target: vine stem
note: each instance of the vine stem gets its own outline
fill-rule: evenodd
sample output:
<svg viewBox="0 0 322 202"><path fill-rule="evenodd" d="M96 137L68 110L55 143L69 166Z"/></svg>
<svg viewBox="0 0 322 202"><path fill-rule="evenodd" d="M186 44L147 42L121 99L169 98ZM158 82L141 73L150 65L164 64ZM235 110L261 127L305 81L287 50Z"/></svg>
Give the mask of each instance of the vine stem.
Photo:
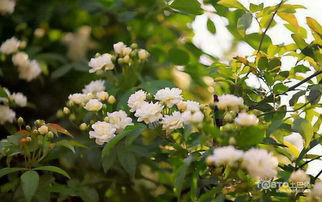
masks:
<svg viewBox="0 0 322 202"><path fill-rule="evenodd" d="M272 15L272 17L270 19L266 29L264 31L261 37L260 43L258 48L257 55L260 52L262 47L263 43L266 33L271 25L275 16L277 13L279 9L284 2L284 0L283 0L278 4L276 9Z"/></svg>

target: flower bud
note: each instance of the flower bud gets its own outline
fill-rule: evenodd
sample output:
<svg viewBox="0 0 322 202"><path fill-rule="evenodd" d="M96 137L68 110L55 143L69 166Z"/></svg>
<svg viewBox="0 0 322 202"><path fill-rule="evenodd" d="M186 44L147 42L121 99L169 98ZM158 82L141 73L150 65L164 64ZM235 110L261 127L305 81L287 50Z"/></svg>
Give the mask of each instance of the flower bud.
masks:
<svg viewBox="0 0 322 202"><path fill-rule="evenodd" d="M32 138L30 137L26 137L26 141L29 142L33 141L32 140Z"/></svg>
<svg viewBox="0 0 322 202"><path fill-rule="evenodd" d="M230 137L229 140L229 144L231 145L235 145L236 143L236 139L234 137Z"/></svg>
<svg viewBox="0 0 322 202"><path fill-rule="evenodd" d="M21 117L19 117L17 121L19 126L20 126L24 123L24 119Z"/></svg>
<svg viewBox="0 0 322 202"><path fill-rule="evenodd" d="M81 131L82 129L82 131L87 130L88 127L86 123L82 123L79 127Z"/></svg>
<svg viewBox="0 0 322 202"><path fill-rule="evenodd" d="M134 49L138 48L138 44L136 43L132 43L130 47L133 49Z"/></svg>
<svg viewBox="0 0 322 202"><path fill-rule="evenodd" d="M30 125L26 125L26 128L25 128L27 131L31 132L31 129Z"/></svg>
<svg viewBox="0 0 322 202"><path fill-rule="evenodd" d="M69 107L72 107L73 106L73 102L72 101L68 101L66 105Z"/></svg>
<svg viewBox="0 0 322 202"><path fill-rule="evenodd" d="M51 131L49 131L47 135L48 138L53 138L54 136L53 132Z"/></svg>
<svg viewBox="0 0 322 202"><path fill-rule="evenodd" d="M65 107L63 109L63 113L65 114L69 114L70 112L69 108Z"/></svg>
<svg viewBox="0 0 322 202"><path fill-rule="evenodd" d="M129 63L130 59L129 55L126 55L123 59L124 64L125 63Z"/></svg>
<svg viewBox="0 0 322 202"><path fill-rule="evenodd" d="M42 135L44 135L48 133L48 127L44 125L38 128L38 132Z"/></svg>
<svg viewBox="0 0 322 202"><path fill-rule="evenodd" d="M147 99L149 100L153 99L153 95L150 93L147 94Z"/></svg>
<svg viewBox="0 0 322 202"><path fill-rule="evenodd" d="M38 130L36 129L35 128L32 132L33 135L37 135L38 134Z"/></svg>
<svg viewBox="0 0 322 202"><path fill-rule="evenodd" d="M119 64L123 64L123 58L118 58L118 62Z"/></svg>
<svg viewBox="0 0 322 202"><path fill-rule="evenodd" d="M69 119L71 121L77 120L76 119L76 118L75 114L70 114Z"/></svg>
<svg viewBox="0 0 322 202"><path fill-rule="evenodd" d="M96 93L96 96L100 101L104 101L108 99L109 95L107 92L103 91Z"/></svg>
<svg viewBox="0 0 322 202"><path fill-rule="evenodd" d="M177 104L177 108L181 111L185 111L187 108L187 107L186 103L182 102L180 102Z"/></svg>
<svg viewBox="0 0 322 202"><path fill-rule="evenodd" d="M149 56L149 54L146 50L142 49L138 51L138 56L140 60L145 61Z"/></svg>
<svg viewBox="0 0 322 202"><path fill-rule="evenodd" d="M62 110L58 110L56 113L56 117L58 118L62 118L64 116L64 112Z"/></svg>
<svg viewBox="0 0 322 202"><path fill-rule="evenodd" d="M208 156L206 159L206 164L209 166L213 165L214 161L213 163L213 160L211 156Z"/></svg>
<svg viewBox="0 0 322 202"><path fill-rule="evenodd" d="M113 104L116 102L116 98L115 97L111 95L110 97L109 95L108 102L108 103Z"/></svg>
<svg viewBox="0 0 322 202"><path fill-rule="evenodd" d="M107 117L105 117L104 120L104 122L109 122L109 118Z"/></svg>

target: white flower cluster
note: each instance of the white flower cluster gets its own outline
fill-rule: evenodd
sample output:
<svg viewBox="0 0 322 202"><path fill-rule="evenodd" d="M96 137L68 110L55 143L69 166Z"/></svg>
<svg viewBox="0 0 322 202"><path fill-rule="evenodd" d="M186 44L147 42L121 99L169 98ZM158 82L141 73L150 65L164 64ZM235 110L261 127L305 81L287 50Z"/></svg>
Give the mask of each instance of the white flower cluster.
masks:
<svg viewBox="0 0 322 202"><path fill-rule="evenodd" d="M146 50L142 49L136 49L137 44L132 44L132 46L130 47L126 46L123 42L119 42L113 45L114 51L115 52L111 54L107 53L102 54L97 54L96 57L92 58L91 59L88 64L91 68L88 72L92 73L109 70L113 70L115 66L114 62L116 61L120 64L125 63L130 63L133 58L133 57L137 57L141 63L142 62L144 61L148 58L149 54Z"/></svg>
<svg viewBox="0 0 322 202"><path fill-rule="evenodd" d="M102 101L106 101L112 104L115 102L115 97L111 95L109 95L109 93L105 91L105 81L103 80L98 80L90 82L88 85L86 85L82 91L84 93L77 93L69 95L68 99L70 104L75 104L83 106L87 111L98 111L102 109L103 105Z"/></svg>
<svg viewBox="0 0 322 202"><path fill-rule="evenodd" d="M0 0L0 14L3 15L7 14L11 14L15 11L14 10L16 4L16 1L14 0Z"/></svg>
<svg viewBox="0 0 322 202"><path fill-rule="evenodd" d="M19 74L19 78L28 81L30 81L37 77L41 72L41 68L39 63L35 60L30 60L28 55L24 52L20 52L16 53L21 45L22 42L17 39L13 37L3 42L0 48L0 52L4 54L10 54L17 53L12 56L12 63L18 67Z"/></svg>
<svg viewBox="0 0 322 202"><path fill-rule="evenodd" d="M14 111L7 106L8 104L9 106L9 102L14 102L17 106L21 107L25 107L27 104L27 97L21 93L20 92L14 93L10 93L9 89L3 88L5 91L8 97L9 98L0 98L0 103L2 103L2 105L0 105L0 124L3 124L7 122L12 123L14 120L16 115Z"/></svg>
<svg viewBox="0 0 322 202"><path fill-rule="evenodd" d="M241 126L248 126L257 125L259 121L257 117L255 115L246 113L244 112L240 113L239 113L237 117L236 117L234 121L236 121L234 122Z"/></svg>
<svg viewBox="0 0 322 202"><path fill-rule="evenodd" d="M90 138L95 138L95 142L100 145L101 145L109 141L115 137L117 133L121 133L126 127L126 126L133 125L132 120L124 111L120 110L121 111L116 111L112 113L107 113L107 119L106 117L107 122L98 121L92 125L92 127L93 131L90 131L89 134Z"/></svg>
<svg viewBox="0 0 322 202"><path fill-rule="evenodd" d="M163 129L167 131L167 132L171 132L176 129L183 128L184 124L193 124L202 122L204 117L203 113L201 112L199 103L192 101L183 101L182 94L182 90L177 88L165 88L156 92L153 98L159 102L152 103L147 101L147 93L142 90L140 90L131 95L128 100L128 106L130 107L130 111L135 113L134 116L136 116L139 122L145 122L146 124L158 122L162 124ZM170 115L163 115L163 110L171 109L175 106L180 111L175 111Z"/></svg>
<svg viewBox="0 0 322 202"><path fill-rule="evenodd" d="M273 154L267 152L266 150L262 149L253 148L245 152L236 149L232 146L227 146L225 147L221 147L215 149L213 154L207 158L207 162L211 164L218 165L234 166L238 165L238 162L241 162L241 166L247 170L250 175L254 178L266 179L267 178L274 178L277 173L278 162L277 158L272 155Z"/></svg>

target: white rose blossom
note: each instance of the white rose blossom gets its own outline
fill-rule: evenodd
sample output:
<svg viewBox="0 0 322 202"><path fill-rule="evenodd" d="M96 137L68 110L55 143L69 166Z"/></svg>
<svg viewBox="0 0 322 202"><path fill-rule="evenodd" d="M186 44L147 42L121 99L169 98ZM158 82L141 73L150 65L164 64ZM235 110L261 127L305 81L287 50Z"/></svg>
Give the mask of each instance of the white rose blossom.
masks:
<svg viewBox="0 0 322 202"><path fill-rule="evenodd" d="M136 110L135 115L137 118L138 116L138 121L140 122L144 121L146 124L151 123L158 121L162 118L162 113L163 106L159 103L150 103L144 102L140 108Z"/></svg>
<svg viewBox="0 0 322 202"><path fill-rule="evenodd" d="M5 14L11 14L15 11L14 10L16 4L16 1L14 0L0 0L0 14L4 15Z"/></svg>
<svg viewBox="0 0 322 202"><path fill-rule="evenodd" d="M86 110L91 111L98 111L102 108L103 104L98 100L96 99L92 99L88 101L84 107Z"/></svg>
<svg viewBox="0 0 322 202"><path fill-rule="evenodd" d="M8 106L0 105L0 124L3 124L7 122L12 123L14 120L16 115L14 111L9 108Z"/></svg>
<svg viewBox="0 0 322 202"><path fill-rule="evenodd" d="M11 96L13 97L14 101L17 105L21 107L25 107L27 104L27 97L21 93L19 92L17 93L13 93Z"/></svg>
<svg viewBox="0 0 322 202"><path fill-rule="evenodd" d="M5 42L4 41L0 47L0 52L4 54L11 54L17 51L21 43L19 40L14 37L13 37L9 39L8 38ZM0 10L1 8L1 2L0 4ZM2 1L4 0L0 0L0 2Z"/></svg>
<svg viewBox="0 0 322 202"><path fill-rule="evenodd" d="M147 95L146 91L140 90L136 92L129 97L128 102L128 106L130 107L130 111L133 112L134 112L142 106L146 99Z"/></svg>
<svg viewBox="0 0 322 202"><path fill-rule="evenodd" d="M104 143L109 141L115 137L115 134L116 130L112 125L112 124L100 121L98 121L92 125L92 127L94 130L95 131L90 131L89 134L90 138L94 138L96 139L95 142L100 145L104 144Z"/></svg>
<svg viewBox="0 0 322 202"><path fill-rule="evenodd" d="M100 92L105 90L105 81L103 80L95 80L97 81L93 81L86 85L82 91L85 94L89 93L93 93Z"/></svg>
<svg viewBox="0 0 322 202"><path fill-rule="evenodd" d="M218 102L216 104L218 108L218 109L223 110L231 110L237 112L239 111L239 107L243 106L244 105L244 101L243 98L235 96L235 95L228 94L224 94L226 95L218 96Z"/></svg>
<svg viewBox="0 0 322 202"><path fill-rule="evenodd" d="M162 124L162 128L168 132L172 132L174 130L181 128L183 128L183 123L182 119L181 114L180 112L174 112L170 115L165 115L162 119L160 123Z"/></svg>
<svg viewBox="0 0 322 202"><path fill-rule="evenodd" d="M214 151L213 155L209 156L207 159L207 160L215 165L226 165L233 166L235 162L241 159L244 153L243 151L235 149L233 146L227 146L223 147L215 148Z"/></svg>
<svg viewBox="0 0 322 202"><path fill-rule="evenodd" d="M243 162L242 161L242 165L248 172L253 178L267 179L268 178L274 178L277 174L278 161L276 157L275 157L270 153L263 149L262 149L253 148L244 153L244 154L242 158Z"/></svg>
<svg viewBox="0 0 322 202"><path fill-rule="evenodd" d="M29 60L29 56L24 52L19 52L15 54L14 54L12 58L12 60L13 64L19 67L22 66L28 66L30 62Z"/></svg>
<svg viewBox="0 0 322 202"><path fill-rule="evenodd" d="M87 95L79 93L77 93L69 95L68 99L73 103L78 104L82 104L86 102L87 102L88 98L87 100Z"/></svg>
<svg viewBox="0 0 322 202"><path fill-rule="evenodd" d="M29 82L39 76L41 72L41 68L39 63L35 60L33 60L29 62L28 65L24 66L18 66L19 76L20 79L23 79Z"/></svg>
<svg viewBox="0 0 322 202"><path fill-rule="evenodd" d="M102 101L108 100L109 96L109 94L107 92L103 91L99 92L97 92L96 95L97 98Z"/></svg>
<svg viewBox="0 0 322 202"><path fill-rule="evenodd" d="M138 52L138 56L140 60L145 61L149 56L149 52L143 49L140 49Z"/></svg>
<svg viewBox="0 0 322 202"><path fill-rule="evenodd" d="M114 65L112 61L112 55L106 53L102 55L95 58L91 58L90 62L88 64L92 69L89 70L90 73L93 73L103 69L108 70L112 70L114 67Z"/></svg>
<svg viewBox="0 0 322 202"><path fill-rule="evenodd" d="M121 54L122 53L124 48L126 48L126 46L123 42L119 42L113 45L114 51L116 54Z"/></svg>
<svg viewBox="0 0 322 202"><path fill-rule="evenodd" d="M248 126L257 125L259 120L258 119L255 115L246 113L239 113L237 117L235 119L235 123L237 123L239 125L244 126Z"/></svg>
<svg viewBox="0 0 322 202"><path fill-rule="evenodd" d="M181 96L182 90L178 88L174 88L170 89L171 88L166 88L158 91L157 92L154 97L155 97L155 99L160 101L163 104L170 108L171 107L176 104L182 101L182 94Z"/></svg>
<svg viewBox="0 0 322 202"><path fill-rule="evenodd" d="M116 129L116 133L119 133L123 131L126 127L126 126L133 125L132 120L131 118L127 116L127 115L123 110L119 110L111 113L107 113L108 118L108 122Z"/></svg>
<svg viewBox="0 0 322 202"><path fill-rule="evenodd" d="M185 124L189 124L198 123L202 122L204 118L204 114L200 111L200 105L198 102L192 101L186 101L181 104L184 105L184 111L182 114L182 119Z"/></svg>
<svg viewBox="0 0 322 202"><path fill-rule="evenodd" d="M310 178L309 177L304 170L299 169L299 170L292 172L290 176L289 180L296 183L308 183L310 182Z"/></svg>

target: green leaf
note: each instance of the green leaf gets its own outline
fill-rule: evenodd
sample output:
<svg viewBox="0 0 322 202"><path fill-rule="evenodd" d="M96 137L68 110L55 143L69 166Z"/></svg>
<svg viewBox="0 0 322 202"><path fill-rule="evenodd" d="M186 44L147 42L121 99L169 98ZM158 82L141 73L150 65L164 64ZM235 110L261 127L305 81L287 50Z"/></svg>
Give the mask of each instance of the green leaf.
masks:
<svg viewBox="0 0 322 202"><path fill-rule="evenodd" d="M274 57L276 58L274 58L270 60L269 61L268 66L269 70L274 71L279 70L281 66L281 62L280 58Z"/></svg>
<svg viewBox="0 0 322 202"><path fill-rule="evenodd" d="M192 14L197 15L199 15L203 13L203 11L200 4L197 0L174 0L172 4L169 6L172 8L183 12Z"/></svg>
<svg viewBox="0 0 322 202"><path fill-rule="evenodd" d="M88 147L76 141L72 140L62 140L55 143L56 146L61 146L65 147L69 149L74 153L75 153L75 147L87 148Z"/></svg>
<svg viewBox="0 0 322 202"><path fill-rule="evenodd" d="M163 88L167 87L171 88L176 86L170 81L166 80L152 80L150 81L149 81L142 83L139 87L143 89L149 93L154 94L159 90Z"/></svg>
<svg viewBox="0 0 322 202"><path fill-rule="evenodd" d="M290 106L294 106L297 102L300 97L304 95L305 95L306 91L302 91L304 90L300 91L294 94L290 100L289 103Z"/></svg>
<svg viewBox="0 0 322 202"><path fill-rule="evenodd" d="M131 177L134 177L135 175L136 168L137 162L134 154L128 149L123 147L119 147L117 151L117 156L119 161L122 166Z"/></svg>
<svg viewBox="0 0 322 202"><path fill-rule="evenodd" d="M293 39L297 45L300 49L305 49L308 45L302 37L301 35L297 34L293 34L291 35Z"/></svg>
<svg viewBox="0 0 322 202"><path fill-rule="evenodd" d="M142 134L142 132L146 129L146 125L144 124L138 123L140 124L136 124L135 127L136 128L132 130L131 135L127 136L125 143L128 146L132 144L138 136Z"/></svg>
<svg viewBox="0 0 322 202"><path fill-rule="evenodd" d="M255 33L251 33L253 34L246 35L245 40L248 44L256 50L259 48L260 43L262 36L261 34ZM265 34L263 41L261 50L266 51L268 47L272 44L272 41L270 37L266 35Z"/></svg>
<svg viewBox="0 0 322 202"><path fill-rule="evenodd" d="M262 3L258 5L250 3L250 11L252 12L256 12L262 10L264 6L264 4Z"/></svg>
<svg viewBox="0 0 322 202"><path fill-rule="evenodd" d="M0 97L2 97L7 98L8 96L5 90L3 89L5 88L0 87Z"/></svg>
<svg viewBox="0 0 322 202"><path fill-rule="evenodd" d="M187 52L182 49L177 48L174 48L170 49L168 54L168 58L173 64L178 65L185 65L189 63L189 56Z"/></svg>
<svg viewBox="0 0 322 202"><path fill-rule="evenodd" d="M275 94L281 94L287 91L288 89L288 87L281 83L279 83L275 85L274 84L273 91Z"/></svg>
<svg viewBox="0 0 322 202"><path fill-rule="evenodd" d="M36 191L38 187L39 181L39 176L37 172L35 171L30 170L21 175L20 180L21 178L21 183L23 192L27 202L30 202Z"/></svg>
<svg viewBox="0 0 322 202"><path fill-rule="evenodd" d="M66 64L68 65L64 65L60 67L51 73L51 78L52 78L56 79L61 77L68 73L73 67L73 64Z"/></svg>
<svg viewBox="0 0 322 202"><path fill-rule="evenodd" d="M253 17L252 14L248 13L247 13L243 15L238 19L237 25L237 29L240 35L243 35L241 36L245 37L246 31L250 26L252 22Z"/></svg>
<svg viewBox="0 0 322 202"><path fill-rule="evenodd" d="M105 156L102 160L102 165L105 173L106 172L113 166L113 165L116 159L116 155L113 151L108 154L110 155Z"/></svg>
<svg viewBox="0 0 322 202"><path fill-rule="evenodd" d="M305 141L305 147L309 146L314 133L312 125L306 120L305 119L299 118L294 121L293 129L297 132L301 134Z"/></svg>
<svg viewBox="0 0 322 202"><path fill-rule="evenodd" d="M216 32L216 28L214 22L210 19L208 17L207 24L207 29L213 34L217 33Z"/></svg>
<svg viewBox="0 0 322 202"><path fill-rule="evenodd" d="M311 90L307 98L309 102L313 105L313 104L317 104L319 101L321 97L321 90L320 85L313 85L311 88Z"/></svg>
<svg viewBox="0 0 322 202"><path fill-rule="evenodd" d="M122 133L118 135L110 141L104 146L102 153L102 158L103 158L108 155L109 155L110 152L115 145L116 144L120 141L126 136L127 136L137 129L142 128L142 126L141 124L137 124L135 125L131 125L126 127Z"/></svg>
<svg viewBox="0 0 322 202"><path fill-rule="evenodd" d="M35 168L32 170L37 170L48 171L57 173L63 175L68 178L70 179L71 178L68 174L67 172L60 168L55 166L43 166Z"/></svg>
<svg viewBox="0 0 322 202"><path fill-rule="evenodd" d="M310 68L304 65L299 65L295 66L293 70L294 70L295 73L307 73L305 72L310 71Z"/></svg>
<svg viewBox="0 0 322 202"><path fill-rule="evenodd" d="M175 183L174 181L175 192L177 196L178 200L180 197L182 188L184 184L185 177L188 169L192 161L193 157L194 156L188 156L184 161L182 165L176 170L175 175ZM179 199L178 201L180 201Z"/></svg>
<svg viewBox="0 0 322 202"><path fill-rule="evenodd" d="M258 61L258 68L262 70L268 69L268 60L266 56L262 56Z"/></svg>
<svg viewBox="0 0 322 202"><path fill-rule="evenodd" d="M268 136L275 131L280 128L283 123L283 120L274 120L268 127L266 132L267 136Z"/></svg>
<svg viewBox="0 0 322 202"><path fill-rule="evenodd" d="M236 136L236 139L237 145L243 148L247 148L254 145L261 143L264 138L265 133L265 129L255 126L252 126L248 127L243 127L240 131Z"/></svg>
<svg viewBox="0 0 322 202"><path fill-rule="evenodd" d="M320 35L322 35L322 27L315 19L308 17L306 19L307 23L311 30L315 32Z"/></svg>
<svg viewBox="0 0 322 202"><path fill-rule="evenodd" d="M241 9L247 11L247 9L240 3L236 0L221 0L217 3L219 4L229 8L236 8Z"/></svg>
<svg viewBox="0 0 322 202"><path fill-rule="evenodd" d="M18 171L27 170L24 168L2 168L0 171L0 178L11 173L18 172Z"/></svg>

